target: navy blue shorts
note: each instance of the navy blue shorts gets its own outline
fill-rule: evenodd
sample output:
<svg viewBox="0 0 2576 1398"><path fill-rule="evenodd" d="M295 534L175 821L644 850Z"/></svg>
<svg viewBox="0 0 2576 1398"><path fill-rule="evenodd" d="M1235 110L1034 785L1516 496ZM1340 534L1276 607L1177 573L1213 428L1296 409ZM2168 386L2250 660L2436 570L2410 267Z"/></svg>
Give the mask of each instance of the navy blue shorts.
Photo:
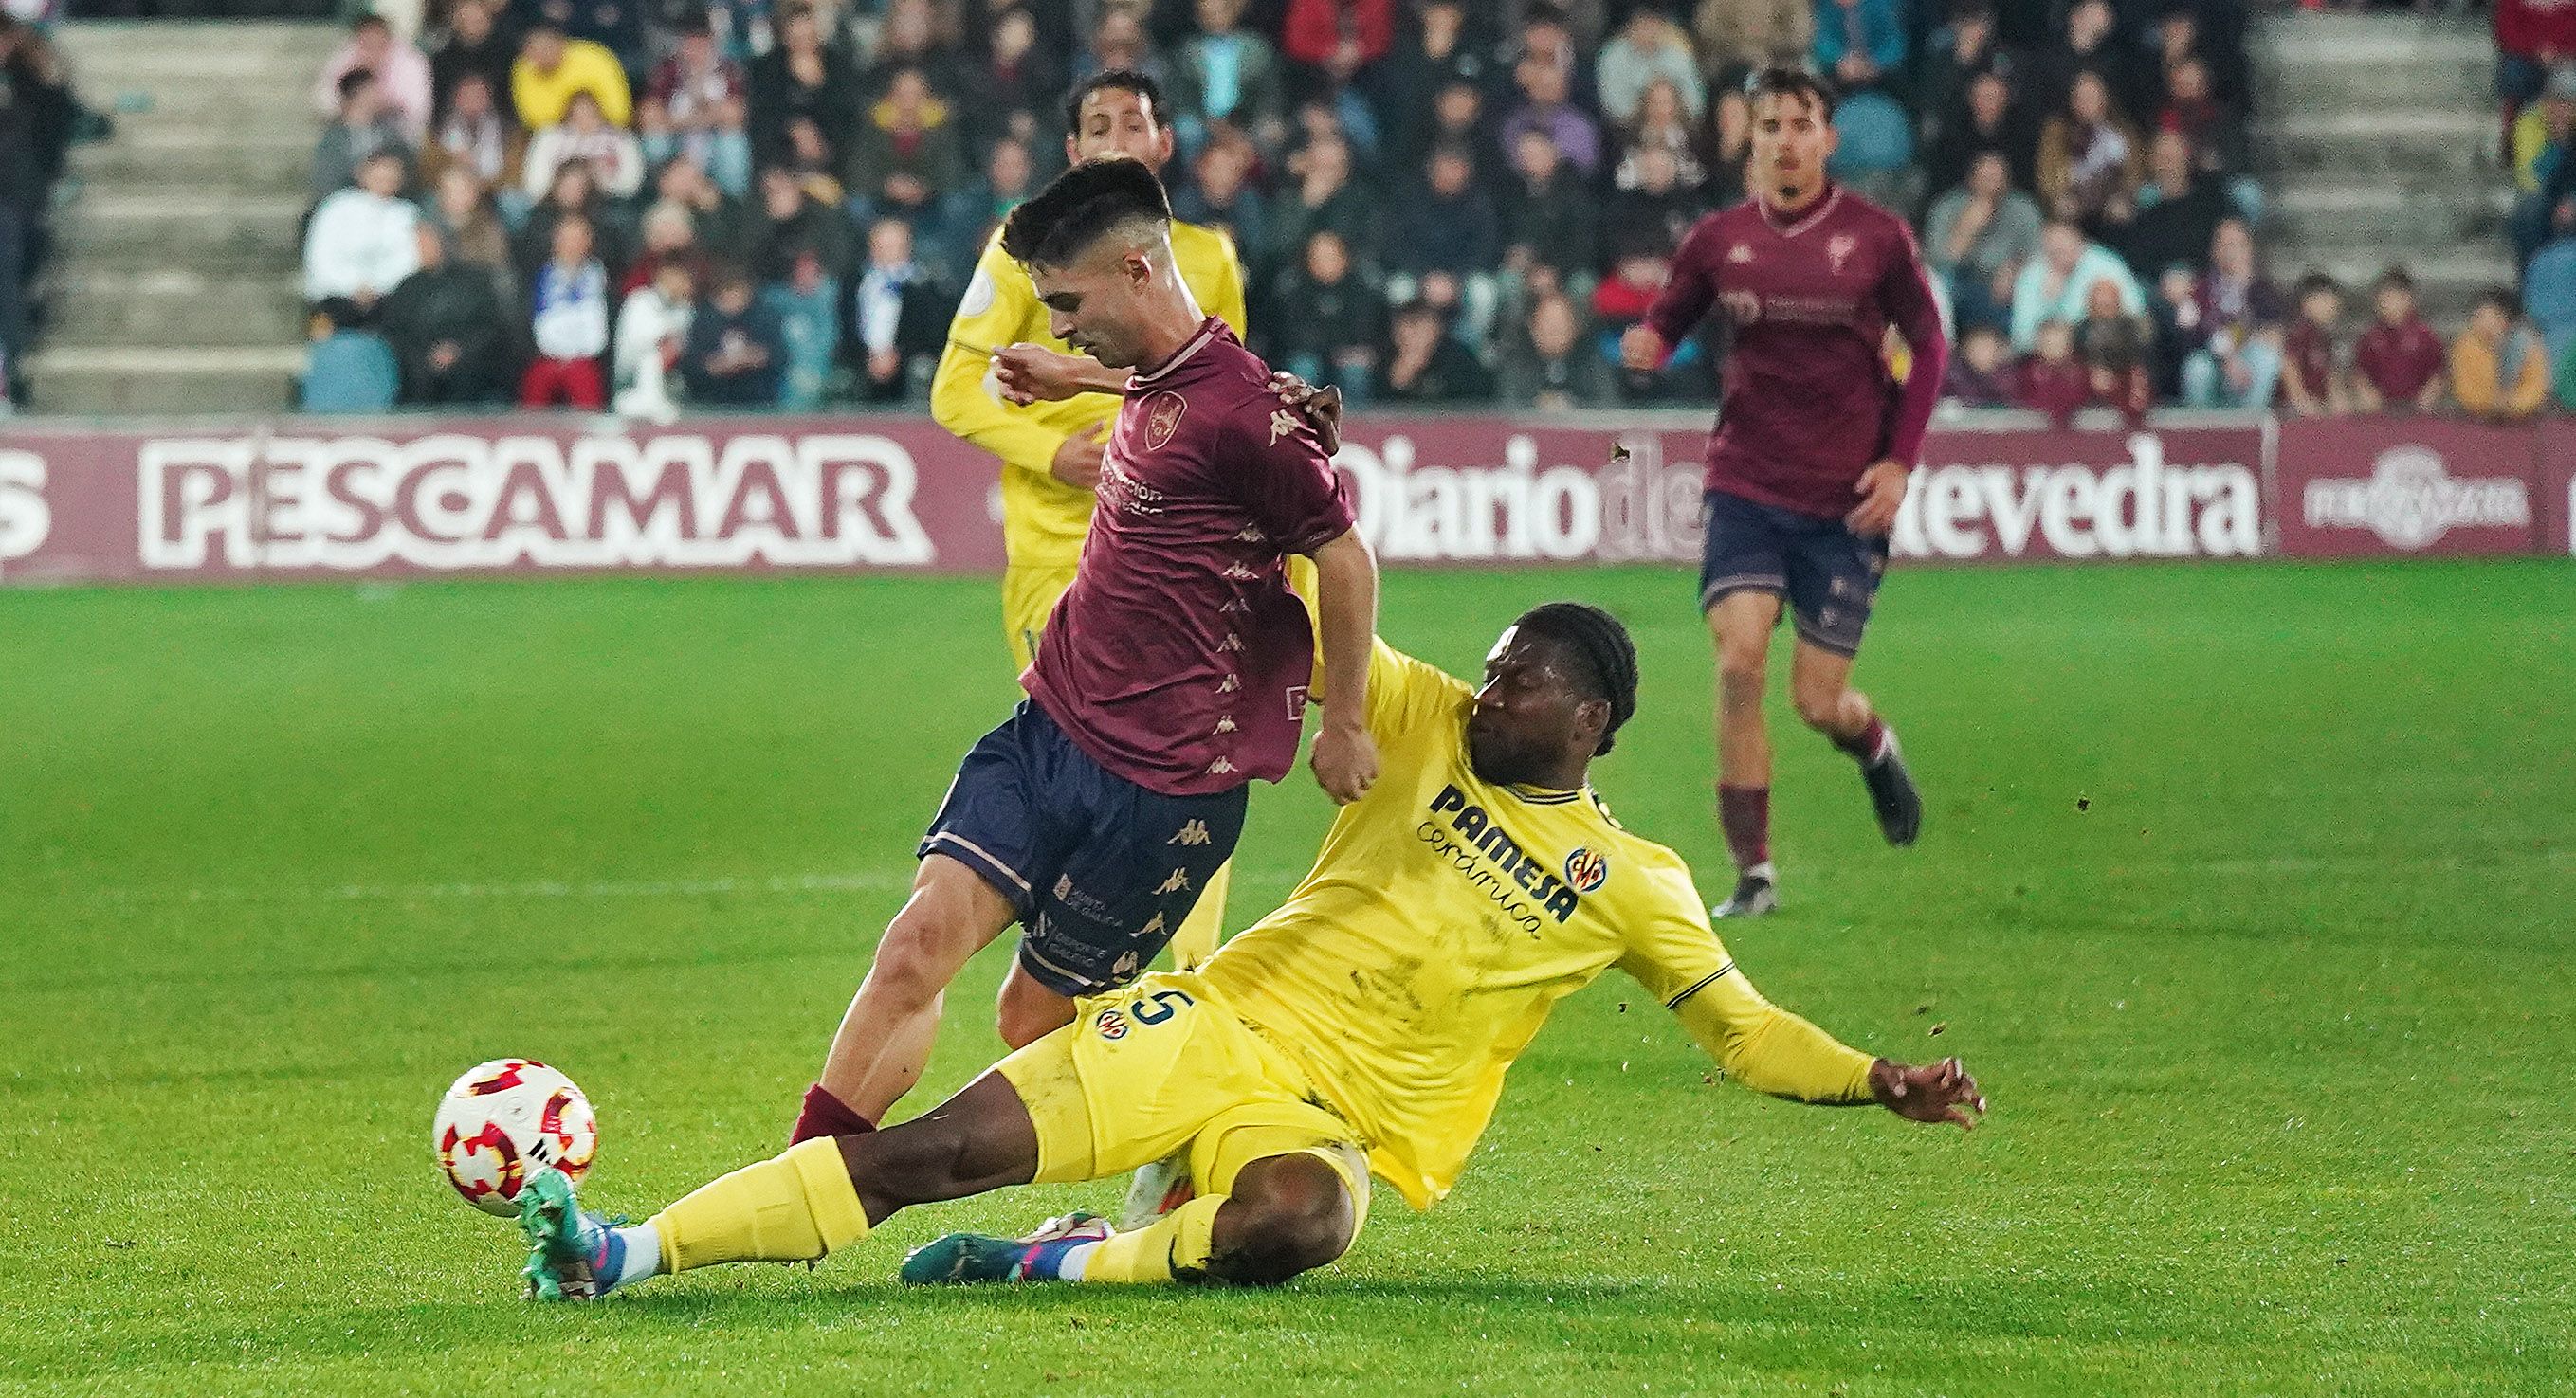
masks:
<svg viewBox="0 0 2576 1398"><path fill-rule="evenodd" d="M1247 789L1197 796L1164 796L1105 770L1077 747L1040 707L1024 700L1009 719L978 741L965 758L918 852L943 854L966 864L1010 900L1024 928L1019 961L1035 981L1068 998L1100 993L1133 979L1166 946L1216 870L1229 858L1242 832Z"/></svg>
<svg viewBox="0 0 2576 1398"><path fill-rule="evenodd" d="M1703 614L1729 593L1752 590L1786 598L1798 637L1826 651L1850 658L1857 652L1888 557L1888 539L1860 535L1838 520L1822 520L1715 490L1704 493L1704 547L1699 601Z"/></svg>

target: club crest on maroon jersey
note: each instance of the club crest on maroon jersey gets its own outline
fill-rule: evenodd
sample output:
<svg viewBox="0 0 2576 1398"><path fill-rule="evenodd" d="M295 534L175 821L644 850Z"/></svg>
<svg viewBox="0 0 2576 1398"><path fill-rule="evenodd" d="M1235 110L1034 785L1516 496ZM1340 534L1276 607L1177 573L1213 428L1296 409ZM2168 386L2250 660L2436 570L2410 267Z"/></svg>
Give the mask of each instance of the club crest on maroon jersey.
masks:
<svg viewBox="0 0 2576 1398"><path fill-rule="evenodd" d="M1149 450L1160 450L1172 440L1186 412L1186 400L1178 393L1171 390L1160 390L1148 396L1144 404L1146 411L1146 445Z"/></svg>
<svg viewBox="0 0 2576 1398"><path fill-rule="evenodd" d="M1845 233L1837 233L1827 241L1826 250L1831 272L1838 275L1842 272L1845 264L1857 248L1857 239L1852 235Z"/></svg>

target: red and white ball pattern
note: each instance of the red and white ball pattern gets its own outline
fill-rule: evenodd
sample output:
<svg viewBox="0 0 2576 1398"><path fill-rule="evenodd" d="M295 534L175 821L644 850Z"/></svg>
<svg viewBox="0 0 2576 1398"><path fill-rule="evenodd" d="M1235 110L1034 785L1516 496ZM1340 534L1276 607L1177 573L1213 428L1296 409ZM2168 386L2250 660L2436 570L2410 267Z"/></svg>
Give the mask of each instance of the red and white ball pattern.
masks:
<svg viewBox="0 0 2576 1398"><path fill-rule="evenodd" d="M596 1121L585 1095L565 1074L533 1060L504 1059L483 1063L459 1077L440 1102L433 1124L433 1143L441 1173L466 1201L489 1214L515 1216L519 1191L533 1168L551 1164L578 1181L593 1161L597 1147Z"/></svg>

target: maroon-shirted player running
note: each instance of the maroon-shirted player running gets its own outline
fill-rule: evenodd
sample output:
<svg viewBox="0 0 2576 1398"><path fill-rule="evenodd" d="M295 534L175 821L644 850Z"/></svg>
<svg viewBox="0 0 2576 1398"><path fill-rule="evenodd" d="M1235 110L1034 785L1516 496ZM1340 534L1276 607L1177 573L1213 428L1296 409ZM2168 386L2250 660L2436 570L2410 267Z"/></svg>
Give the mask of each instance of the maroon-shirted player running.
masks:
<svg viewBox="0 0 2576 1398"><path fill-rule="evenodd" d="M1131 981L1162 949L1238 839L1250 780L1278 780L1293 766L1320 633L1323 694L1311 765L1335 801L1357 800L1376 777L1376 755L1363 720L1377 596L1374 560L1356 532L1349 491L1327 460L1313 425L1274 388L1270 370L1195 302L1172 261L1167 197L1150 169L1129 159L1078 164L1010 215L1002 247L1030 269L1056 335L1105 365L1135 369L1103 457L1098 509L1073 585L1057 605L1023 684L1029 699L969 752L925 838L912 898L889 926L805 1104L795 1138L865 1132L912 1086L926 1062L945 988L974 954L1016 920L1026 929L998 1011L1002 1038L1016 1048L1071 1020L1074 999ZM1284 577L1288 554L1312 557L1319 577L1316 627Z"/></svg>
<svg viewBox="0 0 2576 1398"><path fill-rule="evenodd" d="M1790 690L1798 716L1858 761L1885 839L1901 847L1917 838L1922 807L1891 730L1848 680L1888 552L1887 542L1936 401L1947 352L1938 310L1911 232L1899 218L1826 179L1824 163L1835 147L1831 95L1812 74L1776 67L1752 78L1751 198L1699 221L1683 240L1669 284L1622 346L1627 366L1650 371L1717 305L1735 328L1719 419L1708 454L1700 604L1717 645L1718 811L1740 879L1716 916L1765 914L1778 903L1767 835L1772 756L1762 711L1769 644L1786 598L1797 631ZM1893 383L1884 346L1891 325L1910 347L1910 371Z"/></svg>

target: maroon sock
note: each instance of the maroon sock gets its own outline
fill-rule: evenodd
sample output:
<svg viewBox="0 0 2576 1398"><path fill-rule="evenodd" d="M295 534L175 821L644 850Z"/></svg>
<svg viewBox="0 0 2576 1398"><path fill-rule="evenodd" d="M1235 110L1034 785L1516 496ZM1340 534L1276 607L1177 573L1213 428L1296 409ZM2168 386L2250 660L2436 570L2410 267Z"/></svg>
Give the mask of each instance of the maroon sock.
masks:
<svg viewBox="0 0 2576 1398"><path fill-rule="evenodd" d="M1739 870L1749 870L1769 860L1767 839L1769 790L1767 786L1750 787L1721 784L1718 789L1720 818L1730 852Z"/></svg>
<svg viewBox="0 0 2576 1398"><path fill-rule="evenodd" d="M1863 764L1874 764L1885 754L1889 730L1881 719L1874 715L1866 726L1859 734L1846 738L1834 738L1834 743L1841 750Z"/></svg>
<svg viewBox="0 0 2576 1398"><path fill-rule="evenodd" d="M860 1115L817 1083L806 1091L791 1137L791 1146L818 1137L866 1134L875 1130L875 1124Z"/></svg>

